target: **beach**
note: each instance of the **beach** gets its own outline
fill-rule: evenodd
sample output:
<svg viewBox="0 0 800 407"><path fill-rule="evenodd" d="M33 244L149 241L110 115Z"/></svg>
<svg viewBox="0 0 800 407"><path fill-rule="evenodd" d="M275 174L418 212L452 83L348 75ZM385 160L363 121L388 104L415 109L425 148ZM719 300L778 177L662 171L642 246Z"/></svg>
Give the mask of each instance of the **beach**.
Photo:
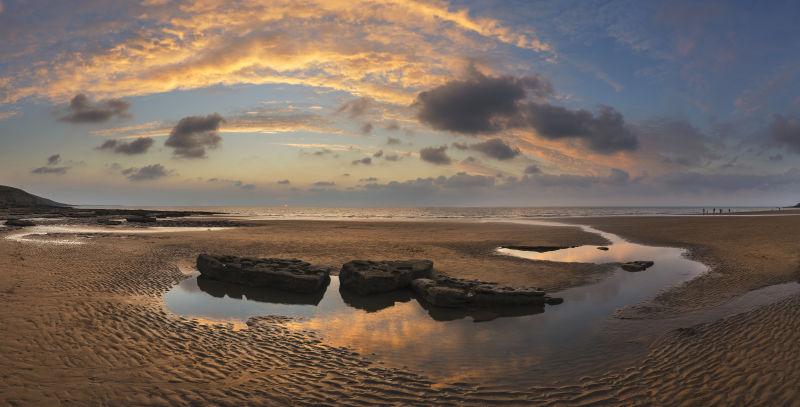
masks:
<svg viewBox="0 0 800 407"><path fill-rule="evenodd" d="M708 312L757 289L798 281L800 270L800 216L703 216L568 218L558 222L588 225L638 243L688 249L688 257L711 267L706 273L664 291L643 302L621 309L614 318L670 327L666 331L631 342L629 355L608 361L599 353L591 371L581 374L567 365L542 372L527 385L504 386L482 383L479 377L466 374L445 380L427 375L423 369L402 366L327 340L312 329L294 329L292 317L259 315L242 323L178 316L165 307L163 295L188 276L199 253L212 253L242 256L296 258L336 269L351 259L432 259L438 272L454 277L494 282L511 286L538 287L550 293L600 282L614 274L614 265L536 261L497 255L495 248L505 245L556 246L607 245L608 240L575 227L555 227L496 222L445 221L334 221L288 220L248 221L248 227L146 234L98 234L79 236L81 244L67 245L5 240L11 228L0 228L0 321L3 331L0 346L0 404L63 405L111 404L140 405L200 404L243 405L495 404L754 404L797 405L800 386L800 294L784 295L709 321ZM541 315L559 312L555 306Z"/></svg>

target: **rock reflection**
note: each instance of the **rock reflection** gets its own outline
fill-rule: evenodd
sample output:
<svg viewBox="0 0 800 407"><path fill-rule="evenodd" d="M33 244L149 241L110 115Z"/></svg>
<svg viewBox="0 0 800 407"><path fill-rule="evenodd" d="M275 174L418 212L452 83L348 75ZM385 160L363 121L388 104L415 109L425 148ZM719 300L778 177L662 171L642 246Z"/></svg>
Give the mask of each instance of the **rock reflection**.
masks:
<svg viewBox="0 0 800 407"><path fill-rule="evenodd" d="M315 293L308 294L294 293L281 290L266 288L257 288L217 281L199 276L196 279L197 287L202 291L214 297L219 298L229 297L233 299L244 299L269 303L295 305L318 305L324 297L325 290Z"/></svg>

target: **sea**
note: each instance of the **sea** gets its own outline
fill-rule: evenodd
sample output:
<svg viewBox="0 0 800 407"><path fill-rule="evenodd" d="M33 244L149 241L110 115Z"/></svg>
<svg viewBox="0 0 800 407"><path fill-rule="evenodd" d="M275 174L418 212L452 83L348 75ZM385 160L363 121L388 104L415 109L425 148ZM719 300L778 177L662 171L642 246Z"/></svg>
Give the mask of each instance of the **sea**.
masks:
<svg viewBox="0 0 800 407"><path fill-rule="evenodd" d="M275 207L231 206L104 206L103 208L194 211L216 212L230 216L255 220L278 219L296 219L300 220L327 219L413 220L418 219L511 219L616 216L659 216L702 215L714 209L721 210L723 214L762 211L773 211L778 214L778 207L727 207L723 208L703 207L456 207L346 208L281 206ZM82 208L96 208L91 206L82 206Z"/></svg>

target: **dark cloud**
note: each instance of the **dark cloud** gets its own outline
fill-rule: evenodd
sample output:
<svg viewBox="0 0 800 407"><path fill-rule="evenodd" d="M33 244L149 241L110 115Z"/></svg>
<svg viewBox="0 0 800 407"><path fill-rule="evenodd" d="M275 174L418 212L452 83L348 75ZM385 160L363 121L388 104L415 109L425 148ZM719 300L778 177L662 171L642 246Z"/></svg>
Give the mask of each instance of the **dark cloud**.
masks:
<svg viewBox="0 0 800 407"><path fill-rule="evenodd" d="M557 139L572 138L584 141L591 150L604 154L609 154L621 151L630 151L638 148L638 139L626 123L621 113L608 106L600 106L596 114L583 110L572 110L562 107L545 104L532 103L528 105L525 113L528 123L543 137L549 139Z"/></svg>
<svg viewBox="0 0 800 407"><path fill-rule="evenodd" d="M347 102L343 104L337 109L337 113L345 113L351 118L356 118L361 116L368 111L371 106L373 106L374 102L372 99L366 97L362 97Z"/></svg>
<svg viewBox="0 0 800 407"><path fill-rule="evenodd" d="M624 170L612 168L607 176L597 175L559 174L548 174L540 172L525 175L519 182L521 184L542 187L573 188L578 188L582 189L600 185L611 186L624 186L633 183L638 183L640 179L631 179L630 175Z"/></svg>
<svg viewBox="0 0 800 407"><path fill-rule="evenodd" d="M254 190L257 185L246 183L240 180L222 179L216 178L212 178L207 180L208 183L215 183L226 184L234 187L239 188L246 190Z"/></svg>
<svg viewBox="0 0 800 407"><path fill-rule="evenodd" d="M382 157L384 153L383 150L379 150L379 151L373 154L373 158L378 158Z"/></svg>
<svg viewBox="0 0 800 407"><path fill-rule="evenodd" d="M537 76L517 78L507 76L501 77L490 77L474 71L470 79L453 81L418 95L416 102L419 120L435 129L465 134L493 133L508 128L511 122L517 120L520 110L520 106L526 99L529 92L536 96L543 97L552 94L552 87L548 82Z"/></svg>
<svg viewBox="0 0 800 407"><path fill-rule="evenodd" d="M32 174L38 174L43 175L45 174L62 175L66 174L71 167L59 167L46 166L42 167L39 167L32 170L31 171Z"/></svg>
<svg viewBox="0 0 800 407"><path fill-rule="evenodd" d="M369 157L365 157L360 159L352 161L352 165L360 165L358 164L367 165L371 165L372 163L372 159Z"/></svg>
<svg viewBox="0 0 800 407"><path fill-rule="evenodd" d="M286 179L282 180L277 181L277 184L284 185L289 185L291 184L290 180Z"/></svg>
<svg viewBox="0 0 800 407"><path fill-rule="evenodd" d="M446 154L447 146L433 147L428 147L424 148L419 151L420 157L422 160L433 164L442 165L446 165L451 163L451 158Z"/></svg>
<svg viewBox="0 0 800 407"><path fill-rule="evenodd" d="M130 106L128 103L120 99L110 99L101 101L93 102L85 94L77 94L70 102L67 113L59 119L71 123L95 123L104 122L114 117L123 118L128 116L127 112Z"/></svg>
<svg viewBox="0 0 800 407"><path fill-rule="evenodd" d="M542 137L549 139L573 139L582 141L591 150L604 154L633 150L638 147L638 139L619 112L609 106L600 106L596 113L583 110L573 110L541 102L553 92L549 83L538 76L518 78L508 77L491 77L478 73L473 73L473 78L463 81L453 81L418 95L416 102L419 120L435 129L469 135L490 134L505 130L517 128L536 130Z"/></svg>
<svg viewBox="0 0 800 407"><path fill-rule="evenodd" d="M360 128L359 130L361 134L366 135L368 135L372 133L373 128L373 124L368 122L369 123L364 123Z"/></svg>
<svg viewBox="0 0 800 407"><path fill-rule="evenodd" d="M800 120L796 117L787 117L779 114L775 114L767 130L768 135L772 142L792 153L800 153Z"/></svg>
<svg viewBox="0 0 800 407"><path fill-rule="evenodd" d="M394 162L399 161L403 158L396 154L387 154L384 156L384 160Z"/></svg>
<svg viewBox="0 0 800 407"><path fill-rule="evenodd" d="M312 153L312 155L318 156L322 156L324 155L333 153L333 151L329 149L325 148L323 148Z"/></svg>
<svg viewBox="0 0 800 407"><path fill-rule="evenodd" d="M466 143L458 142L454 142L453 144L452 142L452 147L457 149L460 150L467 150L469 149L469 145Z"/></svg>
<svg viewBox="0 0 800 407"><path fill-rule="evenodd" d="M669 174L658 178L659 182L676 190L687 192L735 192L747 190L765 191L770 190L779 190L800 184L800 170L792 169L783 173L771 174L725 173L710 173L690 172Z"/></svg>
<svg viewBox="0 0 800 407"><path fill-rule="evenodd" d="M154 139L147 137L139 138L129 142L118 140L107 140L96 148L99 150L107 150L119 154L132 155L145 154L154 143Z"/></svg>
<svg viewBox="0 0 800 407"><path fill-rule="evenodd" d="M161 164L153 164L138 168L130 168L122 170L121 173L131 181L147 181L159 179L168 176L170 172Z"/></svg>
<svg viewBox="0 0 800 407"><path fill-rule="evenodd" d="M401 144L401 140L399 138L389 137L388 136L386 143L388 145L397 145Z"/></svg>
<svg viewBox="0 0 800 407"><path fill-rule="evenodd" d="M390 131L395 131L400 130L400 127L398 123L396 122L391 122L384 126L384 128L385 130Z"/></svg>
<svg viewBox="0 0 800 407"><path fill-rule="evenodd" d="M784 157L783 156L782 154L776 154L768 157L768 159L772 162L778 162L782 161Z"/></svg>
<svg viewBox="0 0 800 407"><path fill-rule="evenodd" d="M374 183L378 181L379 181L379 179L375 177L367 177L369 178L365 178L359 179L359 182L364 183Z"/></svg>
<svg viewBox="0 0 800 407"><path fill-rule="evenodd" d="M335 186L335 183L334 182L324 181L317 181L312 184L312 186L317 187L331 187Z"/></svg>
<svg viewBox="0 0 800 407"><path fill-rule="evenodd" d="M191 116L181 119L171 132L164 145L174 148L173 155L185 158L204 158L206 155L206 148L212 149L217 147L221 143L221 138L218 133L220 124L224 121L223 117L216 113L205 116Z"/></svg>
<svg viewBox="0 0 800 407"><path fill-rule="evenodd" d="M30 171L32 174L43 175L64 175L73 167L67 166L56 167L57 164L61 163L61 158L60 154L53 154L47 158L47 164L44 166L35 168ZM76 163L70 162L71 165Z"/></svg>
<svg viewBox="0 0 800 407"><path fill-rule="evenodd" d="M511 146L503 140L498 138L495 138L482 142L469 145L470 149L481 153L489 157L499 160L508 160L517 157L520 153L519 149Z"/></svg>
<svg viewBox="0 0 800 407"><path fill-rule="evenodd" d="M542 172L540 168L536 165L535 164L531 164L526 167L524 171L525 174L538 174Z"/></svg>

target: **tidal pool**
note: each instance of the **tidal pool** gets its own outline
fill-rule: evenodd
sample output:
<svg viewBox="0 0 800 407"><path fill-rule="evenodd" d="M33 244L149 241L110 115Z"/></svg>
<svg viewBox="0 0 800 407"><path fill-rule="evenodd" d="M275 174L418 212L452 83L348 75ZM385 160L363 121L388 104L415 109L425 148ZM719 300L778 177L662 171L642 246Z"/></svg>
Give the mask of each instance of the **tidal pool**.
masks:
<svg viewBox="0 0 800 407"><path fill-rule="evenodd" d="M409 367L445 382L518 383L534 383L538 375L556 370L568 371L583 365L590 365L621 351L620 344L625 344L625 351L643 344L630 343L634 338L620 338L605 332L615 310L650 299L661 290L684 282L704 272L707 266L686 258L682 249L633 244L615 235L584 227L587 231L600 234L610 241L607 251L598 250L595 245L538 253L498 249L498 255L513 255L533 259L603 263L653 259L655 265L643 272L631 273L618 269L598 282L551 294L565 299L561 305L472 312L434 307L418 301L410 291L366 297L353 296L340 291L337 277L333 276L325 292L315 296L300 296L266 290L256 290L191 276L165 294L165 306L175 314L206 321L242 323L252 316L279 315L295 318L289 324L291 328L315 331L328 344L348 347L364 355L372 355L390 365ZM546 222L540 224L563 226Z"/></svg>

